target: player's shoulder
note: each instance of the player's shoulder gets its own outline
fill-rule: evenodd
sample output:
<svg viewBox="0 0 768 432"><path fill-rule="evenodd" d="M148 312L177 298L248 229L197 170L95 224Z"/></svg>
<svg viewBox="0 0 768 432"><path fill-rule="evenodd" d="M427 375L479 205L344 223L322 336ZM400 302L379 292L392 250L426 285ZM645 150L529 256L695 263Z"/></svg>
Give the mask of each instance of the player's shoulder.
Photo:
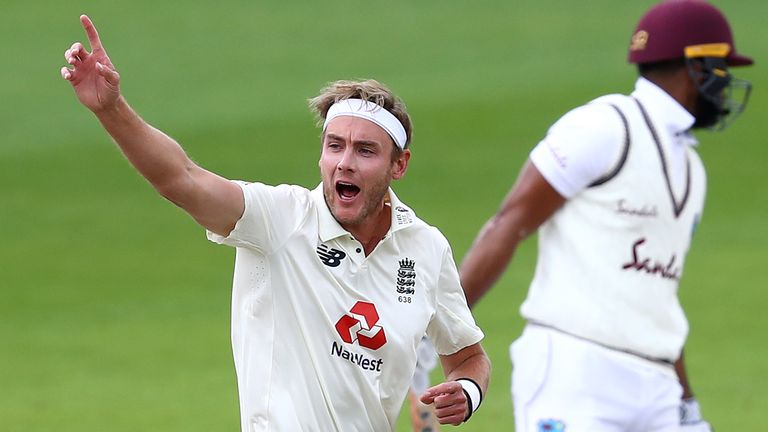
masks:
<svg viewBox="0 0 768 432"><path fill-rule="evenodd" d="M402 235L406 236L419 243L425 244L429 244L434 248L443 250L449 247L448 241L444 234L435 226L419 217L413 209L401 203L393 206L394 218L394 222L402 233Z"/></svg>
<svg viewBox="0 0 768 432"><path fill-rule="evenodd" d="M281 195L299 198L304 197L308 197L312 192L312 191L300 185L284 184L272 185L260 182L234 181L239 184L240 184L243 189L250 191L275 195Z"/></svg>
<svg viewBox="0 0 768 432"><path fill-rule="evenodd" d="M608 105L614 105L623 106L629 104L634 103L634 98L629 95L617 93L613 94L609 94L600 96L588 102L587 105L599 105L603 106Z"/></svg>
<svg viewBox="0 0 768 432"><path fill-rule="evenodd" d="M313 191L299 185L285 184L271 185L260 182L256 182L236 181L243 190L247 202L256 202L275 207L272 210L279 208L303 208L307 209L313 206Z"/></svg>
<svg viewBox="0 0 768 432"><path fill-rule="evenodd" d="M569 141L578 140L580 137L591 142L598 139L610 142L622 136L625 129L621 113L626 110L631 98L625 95L615 94L601 96L567 112L550 127L547 136L552 139L560 137Z"/></svg>
<svg viewBox="0 0 768 432"><path fill-rule="evenodd" d="M578 125L582 127L590 128L604 124L605 121L611 121L619 118L617 114L617 109L622 111L627 109L632 102L632 97L621 94L610 94L598 97L580 106L573 108L561 117L556 124L561 124Z"/></svg>
<svg viewBox="0 0 768 432"><path fill-rule="evenodd" d="M594 99L587 104L595 110L603 113L610 112L612 117L616 117L617 111L624 114L625 116L638 111L638 101L633 96L622 94L608 94Z"/></svg>
<svg viewBox="0 0 768 432"><path fill-rule="evenodd" d="M419 219L418 223L414 224L413 228L419 236L419 242L427 243L429 248L434 256L442 256L451 249L449 241L443 232L436 226Z"/></svg>

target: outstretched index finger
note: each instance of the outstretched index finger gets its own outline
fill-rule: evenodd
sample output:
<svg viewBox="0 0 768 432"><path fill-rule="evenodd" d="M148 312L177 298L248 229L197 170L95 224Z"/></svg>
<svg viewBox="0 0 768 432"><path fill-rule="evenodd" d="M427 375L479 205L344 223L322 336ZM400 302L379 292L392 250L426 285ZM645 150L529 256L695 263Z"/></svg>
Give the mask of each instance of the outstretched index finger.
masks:
<svg viewBox="0 0 768 432"><path fill-rule="evenodd" d="M439 396L446 394L454 393L459 390L462 386L454 381L441 383L429 388L422 394L420 398L421 402L428 405L433 403L435 399Z"/></svg>
<svg viewBox="0 0 768 432"><path fill-rule="evenodd" d="M87 15L81 15L80 18L81 23L87 35L91 48L92 52L103 51L103 47L100 40L98 33L93 23Z"/></svg>

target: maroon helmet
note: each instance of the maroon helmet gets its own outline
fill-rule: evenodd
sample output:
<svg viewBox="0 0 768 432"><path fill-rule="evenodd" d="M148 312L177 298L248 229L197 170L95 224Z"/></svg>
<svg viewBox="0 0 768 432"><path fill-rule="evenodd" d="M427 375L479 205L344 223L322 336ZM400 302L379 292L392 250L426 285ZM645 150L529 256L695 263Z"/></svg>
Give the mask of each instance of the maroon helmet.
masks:
<svg viewBox="0 0 768 432"><path fill-rule="evenodd" d="M649 63L680 58L713 57L724 58L729 66L743 66L752 64L753 60L736 52L730 27L726 19L718 9L703 0L666 0L652 7L640 20L631 39L628 58L630 63L638 64Z"/></svg>

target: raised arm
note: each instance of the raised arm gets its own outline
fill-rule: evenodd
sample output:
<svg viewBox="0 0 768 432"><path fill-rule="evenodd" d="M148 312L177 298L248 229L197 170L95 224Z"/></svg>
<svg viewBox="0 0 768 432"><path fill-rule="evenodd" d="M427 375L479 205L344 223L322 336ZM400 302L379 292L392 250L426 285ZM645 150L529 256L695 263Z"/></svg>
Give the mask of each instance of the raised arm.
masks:
<svg viewBox="0 0 768 432"><path fill-rule="evenodd" d="M244 199L239 187L230 181L206 170L193 163L178 143L168 136L145 122L127 103L120 92L120 76L103 47L96 29L91 20L85 15L79 19L87 35L92 51L88 52L80 41L75 43L65 53L65 59L72 68L62 67L61 76L70 82L80 102L93 112L130 162L152 185L160 194L189 213L202 226L220 235L228 235L244 211Z"/></svg>
<svg viewBox="0 0 768 432"><path fill-rule="evenodd" d="M461 283L470 307L474 305L493 285L503 273L511 259L519 243L530 235L556 211L562 206L565 200L547 181L529 160L524 166L515 184L506 197L497 213L486 222L462 262L460 270Z"/></svg>

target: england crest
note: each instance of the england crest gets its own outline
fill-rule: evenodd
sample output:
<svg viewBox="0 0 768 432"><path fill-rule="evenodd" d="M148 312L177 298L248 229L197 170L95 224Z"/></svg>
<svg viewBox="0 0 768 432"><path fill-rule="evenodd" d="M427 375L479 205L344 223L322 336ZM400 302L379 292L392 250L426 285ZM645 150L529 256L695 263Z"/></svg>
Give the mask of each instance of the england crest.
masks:
<svg viewBox="0 0 768 432"><path fill-rule="evenodd" d="M397 273L396 283L397 285L397 293L412 295L415 291L415 283L416 277L415 266L415 262L408 258L399 261L399 269Z"/></svg>

